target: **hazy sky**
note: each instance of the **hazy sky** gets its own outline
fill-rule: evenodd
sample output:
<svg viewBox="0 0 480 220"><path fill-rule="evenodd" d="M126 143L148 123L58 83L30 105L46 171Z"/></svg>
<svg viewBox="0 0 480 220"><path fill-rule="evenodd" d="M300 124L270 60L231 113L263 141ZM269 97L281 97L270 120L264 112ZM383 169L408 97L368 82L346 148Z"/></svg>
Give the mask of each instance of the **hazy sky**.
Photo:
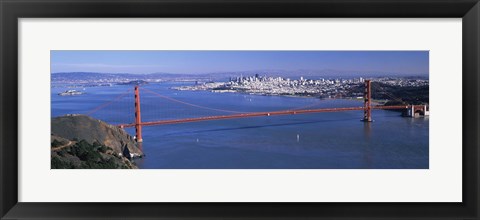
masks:
<svg viewBox="0 0 480 220"><path fill-rule="evenodd" d="M376 72L397 73L411 75L426 75L429 71L429 51L51 51L51 72L92 72L115 73L153 73L157 72L178 73L203 73L258 70L281 70L285 71L302 70L324 70L328 69L342 71Z"/></svg>

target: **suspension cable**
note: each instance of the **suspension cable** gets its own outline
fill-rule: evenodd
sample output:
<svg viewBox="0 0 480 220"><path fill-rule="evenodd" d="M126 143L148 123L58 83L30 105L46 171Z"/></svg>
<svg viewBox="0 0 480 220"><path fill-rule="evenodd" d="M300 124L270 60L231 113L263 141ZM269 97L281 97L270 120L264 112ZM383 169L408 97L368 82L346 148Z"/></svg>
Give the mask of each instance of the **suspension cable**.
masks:
<svg viewBox="0 0 480 220"><path fill-rule="evenodd" d="M248 112L237 111L222 109L212 108L204 106L202 106L186 102L182 101L166 96L164 96L153 91L145 88L141 88L144 90L161 98L169 100L175 102L199 108L211 110L224 112L235 113L250 113Z"/></svg>
<svg viewBox="0 0 480 220"><path fill-rule="evenodd" d="M390 98L395 101L399 101L402 102L404 101L400 98L399 98L388 92L383 88L374 84L371 85L373 85L378 89L382 91L383 93L384 94Z"/></svg>
<svg viewBox="0 0 480 220"><path fill-rule="evenodd" d="M108 106L114 102L127 95L133 90L131 89L128 90L124 93L123 93L116 97L112 100L108 102L102 104L98 106L92 110L87 113L87 115L90 115Z"/></svg>

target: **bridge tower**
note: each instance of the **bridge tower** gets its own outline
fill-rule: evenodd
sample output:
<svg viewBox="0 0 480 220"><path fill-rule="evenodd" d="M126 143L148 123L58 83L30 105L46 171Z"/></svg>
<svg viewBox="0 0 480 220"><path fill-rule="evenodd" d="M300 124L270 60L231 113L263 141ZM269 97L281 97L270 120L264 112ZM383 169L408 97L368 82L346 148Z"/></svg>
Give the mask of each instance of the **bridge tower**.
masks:
<svg viewBox="0 0 480 220"><path fill-rule="evenodd" d="M135 92L135 123L136 137L136 141L140 143L141 142L143 142L142 135L141 117L140 104L140 100L139 87L140 86L136 85L134 90Z"/></svg>
<svg viewBox="0 0 480 220"><path fill-rule="evenodd" d="M365 84L364 99L364 116L363 121L366 122L372 122L371 113L371 81L369 80L365 80Z"/></svg>

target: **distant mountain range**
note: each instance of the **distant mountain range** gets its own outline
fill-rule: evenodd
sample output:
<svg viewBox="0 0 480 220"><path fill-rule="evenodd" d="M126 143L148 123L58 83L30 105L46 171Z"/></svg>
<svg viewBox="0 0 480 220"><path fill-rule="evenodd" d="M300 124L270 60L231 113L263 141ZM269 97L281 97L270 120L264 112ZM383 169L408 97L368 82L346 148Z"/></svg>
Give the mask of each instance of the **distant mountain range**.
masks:
<svg viewBox="0 0 480 220"><path fill-rule="evenodd" d="M369 72L349 71L325 69L326 70L297 70L293 71L275 70L236 71L228 72L203 73L195 74L187 74L165 73L159 72L155 73L143 74L119 73L106 73L84 72L70 72L52 73L51 78L52 82L77 81L113 81L111 82L126 80L142 80L149 81L158 79L167 81L174 80L186 80L190 79L207 80L212 80L223 79L231 77L250 76L257 74L261 76L284 77L297 78L302 77L315 79L316 78L334 78L373 77L381 77L385 76L394 77L402 77L413 76L425 78L428 78L428 74L411 75L398 73L374 72Z"/></svg>
<svg viewBox="0 0 480 220"><path fill-rule="evenodd" d="M361 77L380 77L389 76L394 77L417 76L421 76L428 77L428 74L410 74L389 72L371 71L362 71L340 70L331 69L315 70L301 69L288 71L284 70L279 70L272 69L268 70L239 71L229 72L210 73L209 75L239 76L241 75L245 76L249 76L257 74L262 75L272 76L289 77L297 78L302 76L309 78L335 78L342 77L346 78Z"/></svg>
<svg viewBox="0 0 480 220"><path fill-rule="evenodd" d="M122 79L135 80L141 80L155 78L165 78L188 77L198 77L198 75L188 74L182 75L166 73L139 74L121 73L107 73L85 72L64 72L60 73L51 73L51 81L74 80L99 80L103 79L108 80Z"/></svg>

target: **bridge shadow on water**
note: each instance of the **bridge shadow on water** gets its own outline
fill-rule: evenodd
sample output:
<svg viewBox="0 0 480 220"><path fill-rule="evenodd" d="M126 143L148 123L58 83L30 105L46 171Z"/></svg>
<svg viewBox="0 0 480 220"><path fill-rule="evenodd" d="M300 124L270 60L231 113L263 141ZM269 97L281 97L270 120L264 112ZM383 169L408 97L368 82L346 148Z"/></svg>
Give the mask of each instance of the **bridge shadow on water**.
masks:
<svg viewBox="0 0 480 220"><path fill-rule="evenodd" d="M345 121L358 121L362 120L357 117L353 118L334 119L312 120L303 120L299 122L281 123L266 124L260 125L245 126L225 128L211 129L205 129L189 131L184 131L174 132L168 133L162 136L173 136L177 135L196 134L211 132L228 131L254 129L272 127L291 126L307 124L324 123L338 122ZM381 115L374 118L381 118L398 117L400 116L394 115ZM300 120L302 119L298 119L296 120Z"/></svg>
<svg viewBox="0 0 480 220"><path fill-rule="evenodd" d="M291 126L309 124L322 123L337 122L344 121L361 120L357 118L344 118L346 119L316 120L304 120L300 122L281 123L269 124L258 125L246 126L234 127L226 128L210 129L196 130L190 131L174 132L163 135L165 136L183 135L188 134L197 134L210 132L229 131L239 130L263 128L272 127Z"/></svg>

